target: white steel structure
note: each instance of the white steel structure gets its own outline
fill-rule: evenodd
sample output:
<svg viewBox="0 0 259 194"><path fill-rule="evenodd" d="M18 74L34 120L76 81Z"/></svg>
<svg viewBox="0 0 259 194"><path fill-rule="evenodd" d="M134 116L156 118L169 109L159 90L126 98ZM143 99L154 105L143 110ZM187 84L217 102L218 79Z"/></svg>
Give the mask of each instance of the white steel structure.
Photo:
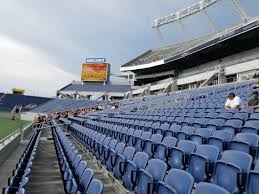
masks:
<svg viewBox="0 0 259 194"><path fill-rule="evenodd" d="M212 33L216 33L217 29L215 24L207 12L206 9L216 3L220 1L221 0L202 0L190 6L175 13L170 14L166 16L155 19L152 24L152 28L153 28L157 30L158 34L161 44L164 44L164 38L162 32L160 31L160 27L171 23L178 22L184 34L187 41L191 40L191 38L187 31L184 23L182 20L187 17L197 13L202 12L208 23L208 25ZM229 0L232 2L233 6L235 9L240 15L241 16L242 20L247 20L248 16L244 10L240 5L237 0Z"/></svg>

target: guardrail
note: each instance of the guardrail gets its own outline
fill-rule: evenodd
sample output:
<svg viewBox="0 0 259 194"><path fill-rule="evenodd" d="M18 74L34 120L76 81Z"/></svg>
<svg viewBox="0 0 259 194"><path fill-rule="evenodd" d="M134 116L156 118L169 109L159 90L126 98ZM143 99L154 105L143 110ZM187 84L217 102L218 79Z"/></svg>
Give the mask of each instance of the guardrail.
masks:
<svg viewBox="0 0 259 194"><path fill-rule="evenodd" d="M32 122L30 123L21 130L22 129L18 129L1 140L0 141L0 150L2 149L11 142L18 136L21 134L21 131L24 132L32 126L34 122Z"/></svg>

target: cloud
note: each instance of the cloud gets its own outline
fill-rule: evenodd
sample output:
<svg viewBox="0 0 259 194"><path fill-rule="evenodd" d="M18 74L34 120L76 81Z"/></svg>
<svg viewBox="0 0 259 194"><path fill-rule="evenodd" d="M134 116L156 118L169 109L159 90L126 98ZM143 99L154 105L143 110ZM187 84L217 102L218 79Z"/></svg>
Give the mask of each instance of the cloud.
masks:
<svg viewBox="0 0 259 194"><path fill-rule="evenodd" d="M120 66L135 57L143 53L149 49L161 46L155 30L151 29L151 22L155 18L169 14L182 9L198 1L199 0L165 0L161 1L155 0L128 0L124 1L108 0L97 1L93 0L78 0L74 1L54 0L46 0L42 1L28 0L24 1L18 0L9 0L1 2L0 11L0 34L12 40L16 49L17 45L26 47L27 51L26 64L21 63L22 49L14 56L11 49L8 50L12 53L5 52L6 56L12 55L12 57L5 57L5 64L16 64L17 68L31 64L35 68L41 69L45 76L52 75L48 78L53 78L52 83L60 81L49 71L53 69L55 75L57 71L62 70L59 74L66 74L66 72L71 72L73 77L79 78L82 63L86 57L106 57L112 66L111 73L119 73ZM218 30L221 30L227 26L237 23L240 19L229 0L221 0L217 5L209 7L208 13L213 19ZM209 33L210 31L206 20L202 14L186 18L184 22L189 35L193 38L199 37ZM184 33L182 32L179 24L175 23L161 28L167 44L172 44L184 41ZM257 0L238 0L242 5L249 15L258 15L259 5ZM32 91L41 91L45 89L31 88ZM65 77L71 77L70 73ZM4 80L5 84L10 80ZM24 83L27 80L19 80ZM60 80L64 80L61 75ZM2 48L3 43L0 42Z"/></svg>
<svg viewBox="0 0 259 194"><path fill-rule="evenodd" d="M10 92L10 89L16 87L25 89L27 94L36 95L50 96L54 96L57 89L74 80L80 79L78 77L57 67L56 65L51 63L51 59L48 58L38 51L38 50L27 45L25 45L11 38L6 36L0 35L0 64L1 90L6 92Z"/></svg>

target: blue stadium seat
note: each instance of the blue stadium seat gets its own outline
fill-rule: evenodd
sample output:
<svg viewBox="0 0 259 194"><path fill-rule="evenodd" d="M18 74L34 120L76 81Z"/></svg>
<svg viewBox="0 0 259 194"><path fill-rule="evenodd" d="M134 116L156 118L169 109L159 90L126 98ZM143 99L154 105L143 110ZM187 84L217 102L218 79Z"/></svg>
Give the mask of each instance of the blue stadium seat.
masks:
<svg viewBox="0 0 259 194"><path fill-rule="evenodd" d="M170 157L168 163L169 164L171 168L184 169L186 169L187 168L189 155L195 150L196 145L194 142L187 140L182 140L178 143L177 147L171 148L169 149L170 155Z"/></svg>
<svg viewBox="0 0 259 194"><path fill-rule="evenodd" d="M198 144L206 144L210 135L212 134L212 131L210 129L206 128L197 128L193 134L191 134L190 140Z"/></svg>
<svg viewBox="0 0 259 194"><path fill-rule="evenodd" d="M229 149L234 150L236 150L244 152L249 154L255 157L258 150L258 147L259 139L257 135L250 133L238 133L233 139L230 143L230 145Z"/></svg>
<svg viewBox="0 0 259 194"><path fill-rule="evenodd" d="M231 119L233 116L233 114L229 112L223 112L225 113L220 113L217 118L219 119L219 118L227 120Z"/></svg>
<svg viewBox="0 0 259 194"><path fill-rule="evenodd" d="M221 129L225 122L225 120L223 119L211 119L213 120L209 120L206 126L206 128L210 128L212 130L217 130Z"/></svg>
<svg viewBox="0 0 259 194"><path fill-rule="evenodd" d="M246 180L247 176L248 173L251 167L252 161L252 157L248 154L238 151L233 150L229 150L223 152L220 160L217 161L213 177L213 183L214 183L224 188L231 193L240 192L238 191L243 191L245 186L244 184Z"/></svg>
<svg viewBox="0 0 259 194"><path fill-rule="evenodd" d="M228 131L220 130L215 130L217 131L213 131L211 136L210 136L208 140L208 144L213 145L217 147L218 147L221 152L224 150L228 149L229 145L229 143L232 139L233 138L233 134Z"/></svg>
<svg viewBox="0 0 259 194"><path fill-rule="evenodd" d="M157 129L157 133L164 134L166 130L167 131L170 127L170 124L166 123L164 123L159 127L161 128Z"/></svg>
<svg viewBox="0 0 259 194"><path fill-rule="evenodd" d="M127 160L125 164L125 166L123 174L124 174L122 178L124 186L130 191L133 191L135 186L136 186L136 183L132 182L132 172L140 169L144 169L145 168L148 161L148 155L144 152L137 152L134 156L132 162L131 160Z"/></svg>
<svg viewBox="0 0 259 194"><path fill-rule="evenodd" d="M250 120L246 121L244 125L241 129L241 132L245 132L254 133L258 135L259 135L259 120Z"/></svg>
<svg viewBox="0 0 259 194"><path fill-rule="evenodd" d="M195 120L195 122L191 125L196 128L200 128L205 127L209 120L208 118L199 118Z"/></svg>
<svg viewBox="0 0 259 194"><path fill-rule="evenodd" d="M145 169L141 169L132 172L136 173L136 186L135 191L137 194L141 194L152 193L153 189L150 183L152 183L153 184L158 182L159 181L163 180L164 177L167 169L167 164L161 160L157 159L153 159L149 160L147 165Z"/></svg>
<svg viewBox="0 0 259 194"><path fill-rule="evenodd" d="M169 153L168 149L172 148L176 146L177 140L175 137L171 137L167 136L169 137L165 137L162 142L157 144L156 153L156 158L157 158L161 160L166 161L168 158Z"/></svg>
<svg viewBox="0 0 259 194"><path fill-rule="evenodd" d="M124 150L125 146L125 144L123 143L118 143L114 149L110 149L109 148L108 153L105 157L106 162L106 166L109 171L112 171L116 163L117 158L118 154L122 154Z"/></svg>
<svg viewBox="0 0 259 194"><path fill-rule="evenodd" d="M128 146L133 146L134 147L136 143L138 137L139 138L140 137L143 131L141 130L135 130L133 134L134 135L130 135L129 138Z"/></svg>
<svg viewBox="0 0 259 194"><path fill-rule="evenodd" d="M122 154L118 154L117 157L117 159L115 161L114 174L115 178L121 179L124 172L125 164L126 161L128 160L132 160L135 153L135 148L133 147L126 147L123 152Z"/></svg>
<svg viewBox="0 0 259 194"><path fill-rule="evenodd" d="M144 144L144 152L145 152L150 156L148 157L153 158L154 154L156 151L156 147L158 143L161 143L163 136L160 134L153 134L150 139L148 139L145 141L144 142L145 146Z"/></svg>
<svg viewBox="0 0 259 194"><path fill-rule="evenodd" d="M247 120L248 120L248 115L249 117L248 113L240 113L238 112L237 114L236 112L232 118L233 119L238 119L243 121L243 122Z"/></svg>
<svg viewBox="0 0 259 194"><path fill-rule="evenodd" d="M229 194L231 193L227 191L223 188L214 184L203 182L199 183L196 187L196 189L194 193L195 194Z"/></svg>
<svg viewBox="0 0 259 194"><path fill-rule="evenodd" d="M114 150L118 142L117 140L113 139L107 138L107 141L104 140L104 142L102 146L102 154L101 154L99 159L100 159L102 164L106 164L105 163L108 158L110 153L109 150L113 150L112 149Z"/></svg>
<svg viewBox="0 0 259 194"><path fill-rule="evenodd" d="M254 113L250 115L249 120L259 120L259 113Z"/></svg>
<svg viewBox="0 0 259 194"><path fill-rule="evenodd" d="M86 171L84 171L80 180L80 185L78 189L80 189L78 190L84 193L88 191L87 190L91 181L92 181L93 175L93 170L92 170L88 168L86 169L84 170Z"/></svg>
<svg viewBox="0 0 259 194"><path fill-rule="evenodd" d="M87 194L102 194L103 192L103 184L100 180L96 179L92 179L92 180L86 192L84 193Z"/></svg>
<svg viewBox="0 0 259 194"><path fill-rule="evenodd" d="M193 177L188 173L185 171L178 169L171 169L166 176L165 175L164 181L160 181L158 184L156 193L159 194L191 194L192 189L194 181Z"/></svg>
<svg viewBox="0 0 259 194"><path fill-rule="evenodd" d="M145 141L151 138L152 133L147 131L144 131L141 135L140 137L137 137L135 146L134 146L136 150L137 151L141 151L143 150L145 145Z"/></svg>
<svg viewBox="0 0 259 194"><path fill-rule="evenodd" d="M177 132L177 139L180 140L187 140L191 137L189 136L194 133L195 129L194 127L188 126L183 126L181 129L181 131Z"/></svg>
<svg viewBox="0 0 259 194"><path fill-rule="evenodd" d="M180 131L181 127L181 126L176 124L172 124L169 129L165 131L164 136L176 136L176 134Z"/></svg>
<svg viewBox="0 0 259 194"><path fill-rule="evenodd" d="M190 174L194 177L195 182L199 183L200 182L206 181L210 181L210 179L214 170L214 166L219 156L219 150L216 146L208 145L198 145L196 148L196 152L191 154L190 157L189 162L189 166L188 170Z"/></svg>
<svg viewBox="0 0 259 194"><path fill-rule="evenodd" d="M233 135L239 132L243 122L242 120L234 119L229 119L231 120L227 120L225 124L222 126L222 130L228 131L232 133Z"/></svg>
<svg viewBox="0 0 259 194"><path fill-rule="evenodd" d="M247 179L246 191L245 194L253 194L258 193L258 189L259 177L259 171L257 171L253 170L255 171L250 171L250 172Z"/></svg>

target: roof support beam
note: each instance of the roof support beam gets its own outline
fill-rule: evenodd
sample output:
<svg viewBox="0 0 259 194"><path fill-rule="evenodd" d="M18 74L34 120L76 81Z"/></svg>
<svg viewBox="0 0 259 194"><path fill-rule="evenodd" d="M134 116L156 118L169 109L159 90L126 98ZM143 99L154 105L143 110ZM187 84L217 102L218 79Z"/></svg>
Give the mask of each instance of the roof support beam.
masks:
<svg viewBox="0 0 259 194"><path fill-rule="evenodd" d="M239 4L237 1L238 0L231 0L232 3L234 8L235 8L235 9L240 15L243 21L244 20L245 20L249 18L245 11L243 9Z"/></svg>

